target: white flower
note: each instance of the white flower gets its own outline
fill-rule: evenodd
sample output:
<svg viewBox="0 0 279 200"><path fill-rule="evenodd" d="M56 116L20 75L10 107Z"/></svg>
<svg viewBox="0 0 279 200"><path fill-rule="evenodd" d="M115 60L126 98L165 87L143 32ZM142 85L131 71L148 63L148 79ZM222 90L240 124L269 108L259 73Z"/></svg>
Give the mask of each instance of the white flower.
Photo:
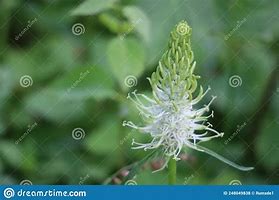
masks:
<svg viewBox="0 0 279 200"><path fill-rule="evenodd" d="M144 126L139 126L130 121L124 121L123 125L136 129L151 136L151 141L145 144L133 141L134 149L142 149L147 150L161 148L168 157L179 160L179 155L182 150L187 147L208 153L233 166L243 170L248 170L248 168L242 167L235 164L207 149L198 145L198 143L205 142L217 137L222 137L223 133L216 131L208 121L207 123L208 118L213 117L213 111L207 117L205 114L210 111L209 107L216 97L212 97L212 100L206 105L200 108L197 106L210 89L209 87L204 93L202 86L194 99L192 94L196 91L197 85L197 79L200 77L193 74L196 64L190 44L191 29L185 21L179 23L174 31L171 32L171 37L168 50L163 55L156 70L148 80L152 87L153 97L148 97L135 91L127 97L134 102L142 117L144 122Z"/></svg>
<svg viewBox="0 0 279 200"><path fill-rule="evenodd" d="M195 100L190 100L187 94L178 102L174 102L170 100L161 101L160 104L144 95L133 92L132 94L134 98L129 95L127 96L134 101L141 115L146 123L146 125L142 127L136 125L130 121L124 121L123 125L137 129L144 133L151 134L152 140L150 143L144 144L133 141L133 145L137 145L135 149L143 148L145 150L150 149L154 149L162 146L165 154L178 160L179 158L179 154L185 145L192 148L199 142L204 142L216 137L221 137L224 135L213 129L211 124L207 122L208 117L213 117L213 112L207 116L202 116L209 111L209 106L215 98L214 96L211 101L207 105L200 109L195 109L193 106L199 102L209 89L203 94L201 93ZM161 95L167 95L162 92Z"/></svg>

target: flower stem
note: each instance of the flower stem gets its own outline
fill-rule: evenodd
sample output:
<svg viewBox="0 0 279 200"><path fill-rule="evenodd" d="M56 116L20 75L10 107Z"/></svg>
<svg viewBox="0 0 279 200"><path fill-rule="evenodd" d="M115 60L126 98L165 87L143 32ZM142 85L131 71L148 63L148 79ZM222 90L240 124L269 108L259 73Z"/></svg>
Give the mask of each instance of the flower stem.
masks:
<svg viewBox="0 0 279 200"><path fill-rule="evenodd" d="M169 185L173 185L176 184L176 160L172 158L170 158L170 160L168 162L168 181Z"/></svg>

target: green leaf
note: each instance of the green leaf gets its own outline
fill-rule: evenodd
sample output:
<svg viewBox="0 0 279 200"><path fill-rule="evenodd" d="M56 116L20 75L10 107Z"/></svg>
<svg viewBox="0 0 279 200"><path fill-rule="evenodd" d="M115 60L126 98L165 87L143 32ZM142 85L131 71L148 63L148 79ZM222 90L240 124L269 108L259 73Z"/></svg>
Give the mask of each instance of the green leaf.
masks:
<svg viewBox="0 0 279 200"><path fill-rule="evenodd" d="M134 29L137 31L144 41L148 43L150 40L150 21L146 14L145 14L143 10L138 7L134 6L125 6L123 10L124 15L128 18L131 24L131 32L133 28Z"/></svg>
<svg viewBox="0 0 279 200"><path fill-rule="evenodd" d="M14 167L18 167L20 164L22 160L22 155L20 151L19 146L18 146L14 143L6 141L0 141L0 156L5 162Z"/></svg>
<svg viewBox="0 0 279 200"><path fill-rule="evenodd" d="M72 15L93 15L98 14L98 13L111 8L112 7L114 2L116 2L116 0L87 0L85 1L72 11Z"/></svg>
<svg viewBox="0 0 279 200"><path fill-rule="evenodd" d="M86 100L90 99L99 100L114 97L113 83L109 74L104 70L100 68L96 67L82 67L74 70L65 74L57 80L44 89L33 93L25 99L25 103L29 110L37 114L42 115L46 117L55 121L60 121L66 118L68 123L71 120L77 120L85 114L87 110L86 105Z"/></svg>
<svg viewBox="0 0 279 200"><path fill-rule="evenodd" d="M7 48L8 44L9 30L10 26L9 25L10 21L12 21L10 16L12 15L13 8L16 7L19 2L18 0L12 0L8 1L1 1L0 4L0 22L1 26L0 31L0 48L2 52L0 55L0 59L4 58L3 55L3 50Z"/></svg>
<svg viewBox="0 0 279 200"><path fill-rule="evenodd" d="M167 178L168 175L166 171L162 172L158 172L154 173L150 170L146 170L137 174L135 181L140 185L168 185Z"/></svg>
<svg viewBox="0 0 279 200"><path fill-rule="evenodd" d="M265 118L265 119L261 128L260 133L256 141L256 150L258 158L262 164L268 168L269 170L273 170L277 167L279 166L279 156L277 156L279 153L279 146L278 148L279 140L279 136L278 132L279 128L279 122L274 115L270 114Z"/></svg>
<svg viewBox="0 0 279 200"><path fill-rule="evenodd" d="M21 165L22 171L23 169L26 173L28 172L32 173L38 166L39 168L39 163L37 158L38 154L38 151L34 151L37 147L35 143L33 142L34 140L29 139L31 138L26 138L26 140L21 144L20 142L20 144L22 148L22 152L24 155L24 159ZM32 137L31 135L30 137ZM30 153L31 152L33 153Z"/></svg>
<svg viewBox="0 0 279 200"><path fill-rule="evenodd" d="M224 112L229 111L230 115L229 117L241 115L241 113L253 112L254 109L257 109L258 103L265 89L269 74L271 73L272 69L275 64L275 60L271 53L261 44L255 41L248 42L246 41L239 41L241 45L239 52L234 58L229 57L234 54L233 50L230 47L223 50L228 51L226 54L226 59L223 64L221 73L215 75L214 79L212 78L207 79L204 85L210 85L214 94L218 96L215 105Z"/></svg>
<svg viewBox="0 0 279 200"><path fill-rule="evenodd" d="M10 175L2 175L0 172L1 179L0 180L0 184L3 185L9 185L18 184L18 183L15 179L15 178Z"/></svg>
<svg viewBox="0 0 279 200"><path fill-rule="evenodd" d="M37 115L46 118L55 122L66 122L68 123L74 120L78 120L80 118L85 117L83 113L86 109L84 101L73 100L67 99L66 96L63 96L64 93L60 93L58 90L52 89L44 89L43 91L39 92L35 92L29 96L25 99L25 107L28 107L28 111L32 113L32 115Z"/></svg>
<svg viewBox="0 0 279 200"><path fill-rule="evenodd" d="M129 89L129 88L126 83L125 85L125 80L128 76L132 76L137 77L141 75L144 70L145 56L145 50L142 44L135 38L132 38L128 37L123 39L119 38L116 38L112 39L108 45L107 50L108 61L111 68L111 71L118 81L120 85L124 91Z"/></svg>
<svg viewBox="0 0 279 200"><path fill-rule="evenodd" d="M113 82L111 79L111 75L105 70L98 67L94 66L92 67L81 67L71 71L71 72L67 73L59 79L54 82L54 83L50 85L49 89L50 89L55 93L60 96L63 94L65 99L78 100L84 100L90 98L99 100L112 97L114 95L113 86Z"/></svg>
<svg viewBox="0 0 279 200"><path fill-rule="evenodd" d="M247 1L242 1L236 4L229 9L233 19L229 21L240 21L245 18L248 20L236 31L236 35L243 37L248 40L256 40L260 39L269 42L271 42L277 38L279 31L279 25L277 22L278 10L279 2L276 0L270 0L265 2L258 0L253 2ZM254 11L247 14L247 10ZM239 9L241 6L241 10Z"/></svg>
<svg viewBox="0 0 279 200"><path fill-rule="evenodd" d="M121 18L118 16L114 16L116 15L108 12L105 12L101 14L100 13L99 18L100 22L110 30L111 32L116 33L125 34L130 31L130 28L131 26L129 22L125 21Z"/></svg>
<svg viewBox="0 0 279 200"><path fill-rule="evenodd" d="M98 155L103 155L115 153L115 152L120 145L118 134L119 126L122 124L117 120L113 120L111 117L110 119L101 124L100 127L92 131L87 137L84 144L85 146L90 152L100 154Z"/></svg>
<svg viewBox="0 0 279 200"><path fill-rule="evenodd" d="M16 81L17 80L12 79L13 75L12 70L11 71L8 67L4 67L0 66L0 99L2 103L2 101L4 102L7 97L14 91L12 90L14 85L17 84ZM1 104L0 107L0 108L5 105L3 104Z"/></svg>
<svg viewBox="0 0 279 200"><path fill-rule="evenodd" d="M16 83L18 87L22 88L19 83L20 77L27 74L32 77L33 81L33 86L38 86L38 82L45 80L49 81L53 78L58 74L65 71L70 70L81 64L80 60L76 56L78 53L79 47L70 37L64 36L55 36L57 37L46 38L41 40L41 43L37 43L31 48L24 51L16 49L9 50L9 52L6 57L8 67L12 76L12 80Z"/></svg>
<svg viewBox="0 0 279 200"><path fill-rule="evenodd" d="M152 159L159 156L160 152L160 149L156 149L158 150L155 150L148 154L142 159L140 161L136 162L133 164L127 177L125 177L125 183L128 180L133 179L135 175L139 172L143 165Z"/></svg>

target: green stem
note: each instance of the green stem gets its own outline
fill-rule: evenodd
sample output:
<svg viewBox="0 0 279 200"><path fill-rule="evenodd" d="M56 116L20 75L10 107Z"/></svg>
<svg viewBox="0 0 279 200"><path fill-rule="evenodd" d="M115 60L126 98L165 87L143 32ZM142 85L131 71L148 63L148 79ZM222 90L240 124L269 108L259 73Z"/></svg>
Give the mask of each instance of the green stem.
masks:
<svg viewBox="0 0 279 200"><path fill-rule="evenodd" d="M172 185L176 184L176 160L172 158L170 158L170 160L168 162L168 173L169 171L168 177L168 181L169 185Z"/></svg>

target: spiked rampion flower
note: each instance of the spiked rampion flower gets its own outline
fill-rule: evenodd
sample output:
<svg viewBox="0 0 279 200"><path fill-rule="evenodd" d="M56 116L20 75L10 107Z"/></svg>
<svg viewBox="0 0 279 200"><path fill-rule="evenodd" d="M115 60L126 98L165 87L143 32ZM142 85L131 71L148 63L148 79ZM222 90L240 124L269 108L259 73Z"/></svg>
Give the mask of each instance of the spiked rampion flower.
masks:
<svg viewBox="0 0 279 200"><path fill-rule="evenodd" d="M181 21L171 33L167 51L163 55L155 72L153 72L151 78L148 79L152 88L153 97L151 98L144 95L133 92L127 96L136 104L146 126L138 126L130 121L124 121L122 126L128 126L150 135L152 139L149 143L145 144L133 141L134 149L144 149L144 150L161 148L168 157L179 160L179 155L182 150L187 147L207 153L233 166L242 170L249 170L253 168L242 167L199 145L197 143L205 142L217 137L222 137L223 133L216 131L208 121L207 123L208 118L213 117L213 112L206 117L204 113L209 112L209 107L216 97L212 97L211 101L202 108L196 108L197 105L208 92L210 89L209 87L205 92L200 85L198 94L194 98L194 94L198 86L197 81L200 77L194 74L194 70L196 65L191 47L190 38L192 30L185 21Z"/></svg>

